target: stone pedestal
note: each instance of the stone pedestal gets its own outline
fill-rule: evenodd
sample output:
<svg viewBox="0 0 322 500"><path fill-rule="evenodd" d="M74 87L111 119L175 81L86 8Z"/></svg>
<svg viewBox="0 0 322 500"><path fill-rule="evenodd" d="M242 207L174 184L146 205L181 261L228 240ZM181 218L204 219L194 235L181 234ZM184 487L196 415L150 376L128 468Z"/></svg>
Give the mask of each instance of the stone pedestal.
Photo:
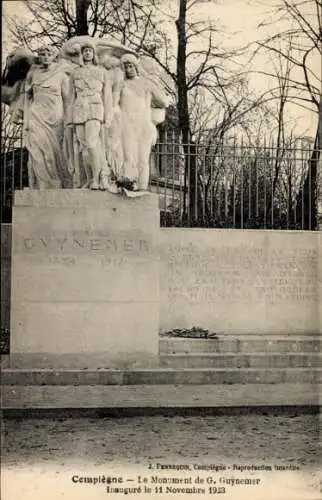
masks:
<svg viewBox="0 0 322 500"><path fill-rule="evenodd" d="M140 198L130 199L103 192L93 192L85 190L55 190L37 191L25 190L16 192L13 213L11 366L104 368L109 367L151 366L157 360L159 315L159 274L157 248L159 229L158 195L148 194Z"/></svg>

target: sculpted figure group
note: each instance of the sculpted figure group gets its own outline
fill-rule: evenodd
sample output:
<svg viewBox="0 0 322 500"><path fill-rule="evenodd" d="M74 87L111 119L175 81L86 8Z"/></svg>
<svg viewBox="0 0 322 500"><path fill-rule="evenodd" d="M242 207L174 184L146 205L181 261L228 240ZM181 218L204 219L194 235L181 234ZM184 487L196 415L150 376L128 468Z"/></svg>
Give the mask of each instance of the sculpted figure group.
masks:
<svg viewBox="0 0 322 500"><path fill-rule="evenodd" d="M114 193L124 192L146 191L149 183L149 161L151 149L157 138L156 125L163 121L168 99L159 81L154 80L141 65L136 55L124 47L86 37L76 37L65 43L58 58L54 56L52 49L48 47L41 47L33 61L27 74L10 86L10 69L17 74L18 63L9 65L3 91L6 103L10 105L13 121L23 123L24 142L29 154L29 185L31 189L66 188L83 188L107 190Z"/></svg>

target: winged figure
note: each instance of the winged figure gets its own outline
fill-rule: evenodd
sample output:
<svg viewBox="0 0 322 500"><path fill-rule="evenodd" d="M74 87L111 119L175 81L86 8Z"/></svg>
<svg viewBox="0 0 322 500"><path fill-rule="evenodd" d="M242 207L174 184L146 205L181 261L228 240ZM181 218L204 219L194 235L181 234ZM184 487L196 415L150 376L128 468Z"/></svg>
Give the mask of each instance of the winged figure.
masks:
<svg viewBox="0 0 322 500"><path fill-rule="evenodd" d="M23 124L23 138L24 144L28 151L28 163L29 185L32 189L66 188L71 186L71 177L67 167L63 152L64 132L64 115L68 99L68 84L67 65L54 61L55 54L52 48L45 46L41 46L35 55L25 49L19 49L8 57L6 67L2 76L2 102L9 105L12 122Z"/></svg>
<svg viewBox="0 0 322 500"><path fill-rule="evenodd" d="M104 101L104 126L105 152L108 168L101 171L101 179L108 178L105 184L108 190L113 184L118 191L123 189L137 191L147 191L149 179L149 161L151 149L157 138L156 125L165 120L165 109L169 101L162 87L162 82L150 76L150 67L145 60L142 66L140 60L134 51L124 46L105 39L95 39L85 36L72 38L65 43L61 51L61 58L77 61L76 47L82 47L89 43L93 46L97 64L105 69L107 74L107 81L106 85L109 89L109 98ZM97 187L99 181L97 177L95 187ZM149 71L145 70L145 65Z"/></svg>
<svg viewBox="0 0 322 500"><path fill-rule="evenodd" d="M165 119L165 110L170 101L164 90L168 86L149 58L138 56L132 49L104 38L97 39L87 36L78 36L65 41L56 59L51 48L42 47L36 55L26 49L19 49L9 56L2 77L2 101L10 107L13 122L23 123L24 142L29 154L29 183L31 188L84 187L94 189L106 189L112 192L146 191L149 183L149 162L151 150L157 139L156 126Z"/></svg>

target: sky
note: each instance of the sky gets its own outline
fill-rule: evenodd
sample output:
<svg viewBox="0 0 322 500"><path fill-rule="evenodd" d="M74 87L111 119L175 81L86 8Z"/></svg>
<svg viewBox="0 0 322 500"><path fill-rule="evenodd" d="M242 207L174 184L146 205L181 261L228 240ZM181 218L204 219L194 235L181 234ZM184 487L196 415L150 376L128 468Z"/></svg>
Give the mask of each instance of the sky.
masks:
<svg viewBox="0 0 322 500"><path fill-rule="evenodd" d="M264 20L268 20L278 0L196 0L191 15L196 19L210 19L216 22L216 25L223 29L222 42L226 48L244 46L276 31L276 26L268 26L258 30L258 25ZM294 127L297 135L314 136L317 118L314 112L306 111L294 106L289 111L290 124ZM266 56L262 55L254 60L252 64L251 85L254 90L259 92L267 90L272 85L272 81L255 72L263 69L268 70L272 68L272 63ZM6 27L5 16L14 14L18 17L27 16L27 9L20 0L4 0L3 5L3 56L10 48L10 40ZM164 0L160 9L160 19L168 26L169 32L175 38L175 28L172 16L176 14L176 0ZM321 60L317 58L312 64L316 72L320 73ZM241 62L246 64L251 54L251 49L245 55ZM281 23L278 29L283 30L289 27L286 23Z"/></svg>

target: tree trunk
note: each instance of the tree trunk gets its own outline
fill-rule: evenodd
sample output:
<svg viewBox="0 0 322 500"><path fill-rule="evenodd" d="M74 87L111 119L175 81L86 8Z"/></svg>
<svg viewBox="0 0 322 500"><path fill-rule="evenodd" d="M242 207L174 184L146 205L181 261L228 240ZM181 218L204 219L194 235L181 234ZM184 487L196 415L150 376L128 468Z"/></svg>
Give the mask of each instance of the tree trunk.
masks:
<svg viewBox="0 0 322 500"><path fill-rule="evenodd" d="M196 188L194 180L196 179L196 161L195 150L190 148L190 123L189 118L188 95L186 72L186 52L187 44L186 31L187 9L187 0L180 0L179 11L179 15L176 23L178 44L177 57L177 82L178 98L177 107L179 124L179 128L183 145L185 160L185 168L184 185L185 191L184 212L188 217L188 223L193 220L195 211L194 209L196 202ZM188 194L188 214L186 208L186 191Z"/></svg>
<svg viewBox="0 0 322 500"><path fill-rule="evenodd" d="M319 121L317 135L317 144L319 152L319 157L317 161L318 172L317 173L317 201L316 199L317 205L317 229L322 231L322 164L321 160L322 138L322 97L321 95L319 106Z"/></svg>
<svg viewBox="0 0 322 500"><path fill-rule="evenodd" d="M90 0L76 0L76 35L88 35L88 28L87 13L89 8L90 2Z"/></svg>
<svg viewBox="0 0 322 500"><path fill-rule="evenodd" d="M179 16L176 22L178 42L177 59L177 75L178 97L178 103L177 105L179 122L179 126L182 136L183 144L188 144L190 137L189 112L188 107L188 94L186 76L186 47L187 43L186 34L187 1L188 0L180 0Z"/></svg>
<svg viewBox="0 0 322 500"><path fill-rule="evenodd" d="M314 146L311 157L309 161L307 173L303 187L298 197L299 214L301 212L300 208L303 200L304 208L304 220L301 220L302 229L313 230L317 229L318 221L318 196L322 194L318 193L320 186L317 184L321 182L321 172L318 172L319 160L320 160L322 144L322 99L321 97L319 108L318 123Z"/></svg>

